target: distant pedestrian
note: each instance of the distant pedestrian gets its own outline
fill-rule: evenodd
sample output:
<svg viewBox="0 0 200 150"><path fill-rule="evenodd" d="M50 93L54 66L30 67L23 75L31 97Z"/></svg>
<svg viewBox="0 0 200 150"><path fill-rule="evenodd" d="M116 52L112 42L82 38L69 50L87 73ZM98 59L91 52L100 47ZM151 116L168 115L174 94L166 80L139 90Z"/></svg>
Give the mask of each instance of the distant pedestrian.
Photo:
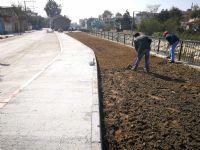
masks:
<svg viewBox="0 0 200 150"><path fill-rule="evenodd" d="M168 42L168 44L167 48L171 47L170 48L169 52L169 56L167 56L168 59L172 59L168 62L173 63L175 62L175 49L177 46L179 42L179 38L174 34L172 33L168 33L168 31L165 31L163 34L163 35Z"/></svg>
<svg viewBox="0 0 200 150"><path fill-rule="evenodd" d="M135 33L134 36L134 40L133 40L135 48L135 49L137 52L137 57L134 64L133 63L132 70L136 71L140 63L143 56L145 56L145 65L144 70L145 72L149 72L149 64L150 50L150 46L152 41L149 37L144 35L140 35L140 33Z"/></svg>

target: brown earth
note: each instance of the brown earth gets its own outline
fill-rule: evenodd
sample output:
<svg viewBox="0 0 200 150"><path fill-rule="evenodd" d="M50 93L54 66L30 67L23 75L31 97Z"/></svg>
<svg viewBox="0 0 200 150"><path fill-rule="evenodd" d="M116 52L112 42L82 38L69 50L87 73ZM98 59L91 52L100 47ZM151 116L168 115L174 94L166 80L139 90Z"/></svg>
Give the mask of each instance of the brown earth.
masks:
<svg viewBox="0 0 200 150"><path fill-rule="evenodd" d="M195 150L200 149L200 72L180 64L169 64L163 59L155 57L150 57L151 68L151 72L147 74L143 70L143 64L141 64L139 70L135 72L127 68L127 65L132 64L136 55L133 48L116 43L111 42L88 35L85 33L70 33L69 35L77 39L94 50L99 64L100 74L100 87L102 95L101 104L102 102L102 125L105 129L103 136L104 149L114 150L121 149L126 150L147 149L145 150L158 149L168 150L175 149L188 149Z"/></svg>

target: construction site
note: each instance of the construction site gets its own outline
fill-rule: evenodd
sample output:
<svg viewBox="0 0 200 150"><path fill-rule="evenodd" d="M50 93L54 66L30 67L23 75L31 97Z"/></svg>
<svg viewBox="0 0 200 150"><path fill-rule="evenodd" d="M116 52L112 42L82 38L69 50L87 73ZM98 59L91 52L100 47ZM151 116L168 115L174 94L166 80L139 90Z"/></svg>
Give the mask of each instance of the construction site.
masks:
<svg viewBox="0 0 200 150"><path fill-rule="evenodd" d="M200 130L199 126L200 120L200 109L200 72L181 63L171 64L167 63L165 59L159 58L152 55L150 59L150 73L148 74L143 71L143 64L141 64L140 69L136 72L132 71L128 66L133 64L136 54L134 48L129 47L121 44L102 39L83 33L67 33L74 38L75 38L94 50L98 62L99 70L99 80L101 111L101 120L104 148L112 150L117 149L128 149L126 150L136 149L198 149L200 146L199 136L200 138Z"/></svg>

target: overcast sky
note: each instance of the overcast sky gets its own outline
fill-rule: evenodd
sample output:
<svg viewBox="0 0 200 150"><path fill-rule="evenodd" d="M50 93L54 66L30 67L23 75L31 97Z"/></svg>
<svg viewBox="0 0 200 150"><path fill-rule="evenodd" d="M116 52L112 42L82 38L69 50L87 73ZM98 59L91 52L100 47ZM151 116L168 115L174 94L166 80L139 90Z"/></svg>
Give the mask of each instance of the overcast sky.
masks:
<svg viewBox="0 0 200 150"><path fill-rule="evenodd" d="M103 10L108 10L112 12L114 15L118 12L122 14L127 10L132 14L132 11L143 11L145 10L147 5L161 4L159 5L161 5L159 10L164 9L169 9L173 6L177 7L183 10L190 8L192 3L200 5L200 0L120 0L70 0L55 0L59 5L60 3L62 7L62 11L61 14L64 15L68 16L72 21L73 22L79 22L79 19L82 19L92 17L97 17L105 11ZM43 16L47 16L44 10L45 4L46 4L48 0L33 0L35 1L34 5L35 9L35 13L36 12ZM33 1L31 0L0 0L0 6L9 6L13 3L20 3L24 5L24 1L26 1L27 6L32 8L33 3L32 3L28 1Z"/></svg>

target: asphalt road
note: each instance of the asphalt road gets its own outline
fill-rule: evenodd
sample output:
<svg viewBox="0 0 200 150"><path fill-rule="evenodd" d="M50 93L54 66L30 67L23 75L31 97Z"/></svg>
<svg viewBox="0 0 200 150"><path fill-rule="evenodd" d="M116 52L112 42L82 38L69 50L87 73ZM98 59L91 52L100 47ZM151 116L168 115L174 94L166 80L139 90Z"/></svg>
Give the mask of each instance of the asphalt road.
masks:
<svg viewBox="0 0 200 150"><path fill-rule="evenodd" d="M9 97L12 93L18 89L29 80L36 74L40 71L60 53L60 48L58 40L55 34L53 33L47 33L43 30L44 31L38 31L30 33L20 36L0 41L0 97L0 102L2 102Z"/></svg>

